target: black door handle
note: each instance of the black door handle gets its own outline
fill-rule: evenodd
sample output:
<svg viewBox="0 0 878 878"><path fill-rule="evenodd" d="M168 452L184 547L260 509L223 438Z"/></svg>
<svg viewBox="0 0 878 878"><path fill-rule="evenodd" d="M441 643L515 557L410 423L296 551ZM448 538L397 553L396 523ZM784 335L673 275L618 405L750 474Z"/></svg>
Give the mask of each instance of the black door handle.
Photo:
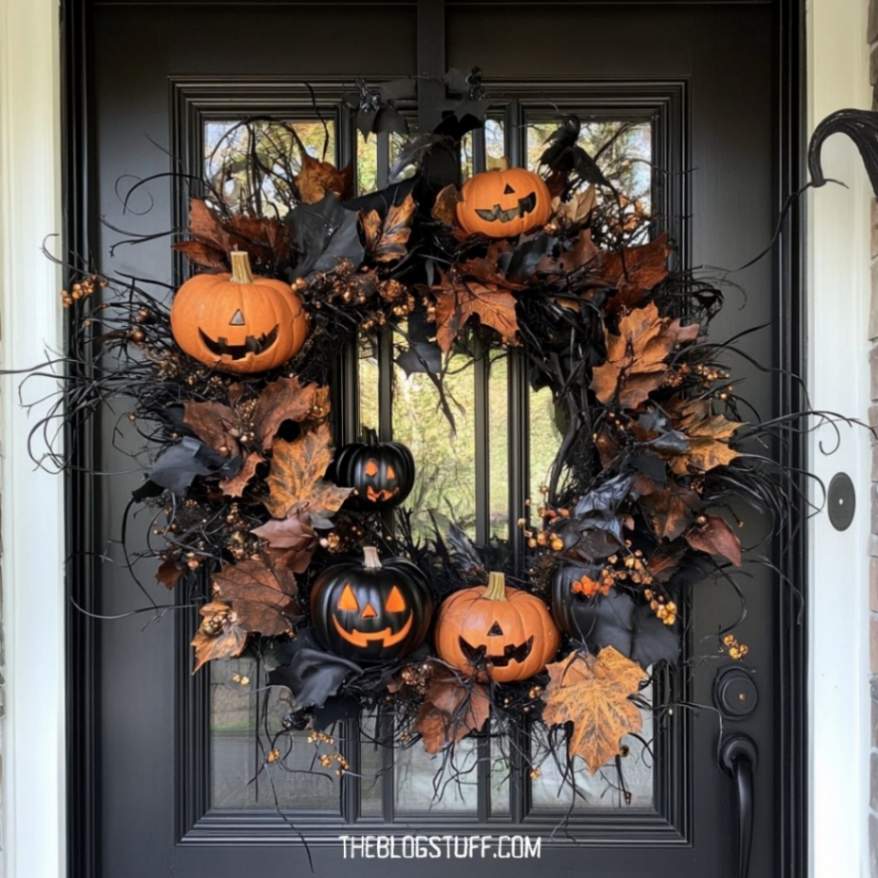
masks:
<svg viewBox="0 0 878 878"><path fill-rule="evenodd" d="M720 765L732 776L735 786L738 815L738 878L747 878L751 853L754 815L754 773L757 763L757 748L755 742L749 737L743 734L734 734L726 738L721 745L719 755Z"/></svg>

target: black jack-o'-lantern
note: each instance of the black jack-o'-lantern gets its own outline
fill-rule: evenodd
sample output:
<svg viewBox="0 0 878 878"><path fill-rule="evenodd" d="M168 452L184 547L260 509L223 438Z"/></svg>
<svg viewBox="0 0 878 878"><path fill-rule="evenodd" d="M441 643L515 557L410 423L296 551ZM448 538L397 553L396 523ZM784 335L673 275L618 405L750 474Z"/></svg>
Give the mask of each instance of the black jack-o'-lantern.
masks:
<svg viewBox="0 0 878 878"><path fill-rule="evenodd" d="M479 234L494 238L513 237L545 225L551 214L551 196L545 182L537 174L522 168L510 168L503 170L491 170L474 175L463 185L456 211L458 223L469 234Z"/></svg>
<svg viewBox="0 0 878 878"><path fill-rule="evenodd" d="M414 484L415 466L412 454L406 446L398 442L381 442L370 441L365 443L354 443L344 446L337 454L334 471L335 480L340 486L355 488L350 504L363 509L378 509L396 506L408 496Z"/></svg>
<svg viewBox="0 0 878 878"><path fill-rule="evenodd" d="M409 654L423 642L428 632L433 610L433 599L426 577L416 565L406 559L394 558L381 562L375 547L364 547L364 563L347 562L330 567L319 576L312 587L310 603L312 629L319 642L329 651L358 663L377 663L399 659Z"/></svg>

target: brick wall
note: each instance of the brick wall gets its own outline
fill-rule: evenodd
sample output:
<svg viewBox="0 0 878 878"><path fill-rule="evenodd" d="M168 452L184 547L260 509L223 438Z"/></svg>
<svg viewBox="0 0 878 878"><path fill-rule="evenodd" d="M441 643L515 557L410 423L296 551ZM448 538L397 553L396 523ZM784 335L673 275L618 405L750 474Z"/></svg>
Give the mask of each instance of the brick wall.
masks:
<svg viewBox="0 0 878 878"><path fill-rule="evenodd" d="M870 611L870 678L871 700L871 733L869 830L870 876L878 878L878 442L873 442L872 449L871 532L870 587L869 591ZM873 200L871 220L871 250L872 258L871 281L871 299L869 335L873 345L870 355L870 396L873 402L868 416L872 428L878 427L878 202ZM878 109L878 0L870 0L867 38L870 48L870 78L873 89L873 109Z"/></svg>

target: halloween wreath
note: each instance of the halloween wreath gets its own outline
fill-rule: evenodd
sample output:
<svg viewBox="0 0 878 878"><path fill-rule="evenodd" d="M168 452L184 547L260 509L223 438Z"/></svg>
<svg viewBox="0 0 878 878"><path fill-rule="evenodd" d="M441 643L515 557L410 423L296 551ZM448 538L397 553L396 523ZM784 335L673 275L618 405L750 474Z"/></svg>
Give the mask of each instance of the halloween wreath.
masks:
<svg viewBox="0 0 878 878"><path fill-rule="evenodd" d="M644 711L661 711L644 694L673 703L691 583L714 574L733 584L744 557L734 506L747 503L778 521L798 499L802 476L782 470L764 448L800 419L745 420L724 355L735 346L708 341L708 323L723 305L720 286L674 263L674 246L637 202L627 200L578 140L580 120L568 117L546 143L537 171L506 167L479 173L459 187L456 169L461 137L482 122L471 100L466 112L448 113L434 133L414 138L406 159L412 173L383 190L353 199L351 171L310 155L290 126L290 147L300 153L296 174L250 163L253 197L233 204L204 180L193 184L187 233L174 245L196 272L175 291L141 280L80 271L61 298L74 328L56 405L40 426L50 451L38 460L65 469L71 461L53 447L51 427L89 418L111 402L128 404L127 421L145 443L135 456L147 470L128 507L150 510L150 543L127 563L155 559L157 582L177 594L175 607L197 606L193 667L253 653L267 662L269 685L289 692L289 710L268 734L264 770L285 759L304 728L323 768L348 771L347 759L333 747L333 724L379 707L394 717L382 746L422 747L439 758L437 771L453 770L452 748L468 735L501 736L527 723L532 743L516 755L536 777L547 758L565 766L564 780L576 789L578 771L597 772L609 762L622 774L625 736L641 732ZM539 498L518 512L524 559L498 538L481 545L436 511L429 531L414 529L407 501L420 463L403 444L364 434L358 442L340 443L333 399L339 352L391 327L404 341L396 359L407 371L429 375L441 411L454 419L445 380L450 356L511 352L525 361L532 386L550 389L562 440ZM717 649L737 661L749 652L729 625L717 625ZM257 194L271 176L286 213L264 211ZM391 104L363 85L371 110L395 118ZM164 611L144 584L148 613Z"/></svg>

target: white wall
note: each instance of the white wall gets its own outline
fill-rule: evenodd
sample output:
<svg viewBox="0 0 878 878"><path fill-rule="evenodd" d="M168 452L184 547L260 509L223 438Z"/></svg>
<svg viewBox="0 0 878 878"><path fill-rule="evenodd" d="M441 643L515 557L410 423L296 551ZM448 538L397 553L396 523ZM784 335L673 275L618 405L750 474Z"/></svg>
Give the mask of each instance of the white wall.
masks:
<svg viewBox="0 0 878 878"><path fill-rule="evenodd" d="M6 716L3 722L3 831L6 874L11 878L54 878L63 874L65 851L64 738L64 626L62 480L33 470L27 458L26 439L32 419L17 405L17 377L4 377L0 386L2 429L2 532L3 626L6 650ZM0 0L0 293L0 332L3 369L33 364L44 358L46 347L61 350L61 310L58 303L59 273L39 252L45 233L60 230L58 0Z"/></svg>
<svg viewBox="0 0 878 878"><path fill-rule="evenodd" d="M810 661L811 828L812 876L868 876L869 691L868 685L868 553L870 501L870 447L865 430L844 430L842 446L834 456L823 456L816 443L836 444L830 430L823 430L812 438L810 467L826 482L838 471L847 471L857 487L857 514L851 529L841 534L831 528L824 510L811 524L810 603L811 640ZM845 181L850 189L829 185L809 195L809 385L814 405L865 418L869 404L867 332L870 294L869 245L870 189L855 148L845 137L834 136L825 146L825 175ZM810 127L832 111L844 107L872 107L866 39L867 0L811 0L809 10L808 104Z"/></svg>

